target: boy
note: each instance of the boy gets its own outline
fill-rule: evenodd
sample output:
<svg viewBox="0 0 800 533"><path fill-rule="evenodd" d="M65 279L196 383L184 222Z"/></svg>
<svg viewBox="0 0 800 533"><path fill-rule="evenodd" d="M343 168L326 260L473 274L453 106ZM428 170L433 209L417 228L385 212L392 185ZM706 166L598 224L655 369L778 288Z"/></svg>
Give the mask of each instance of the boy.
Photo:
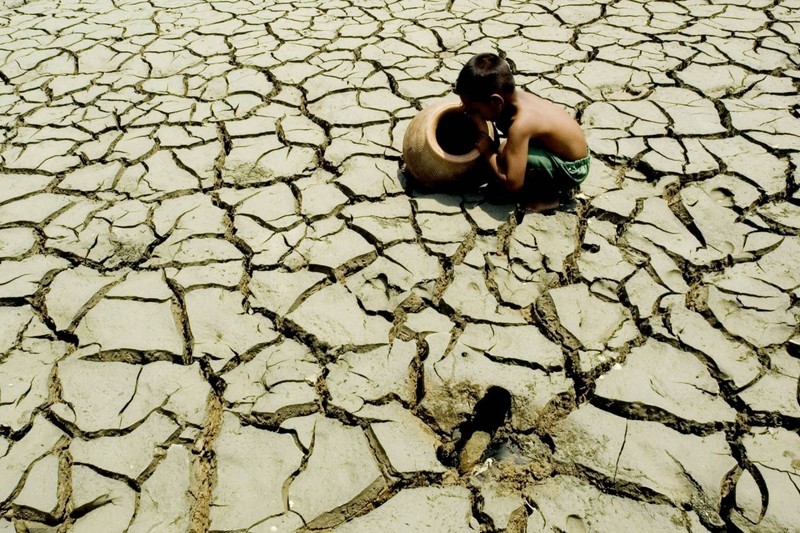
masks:
<svg viewBox="0 0 800 533"><path fill-rule="evenodd" d="M508 139L500 146L493 146L488 136L483 133L476 145L496 175L502 188L520 198L519 202L527 209L536 212L545 211L559 206L572 190L578 188L589 172L589 157L587 144L581 128L571 116L557 105L524 91L516 89L510 67L507 62L495 54L483 53L472 57L459 73L454 91L460 96L465 112L477 121L484 120L493 122Z"/></svg>

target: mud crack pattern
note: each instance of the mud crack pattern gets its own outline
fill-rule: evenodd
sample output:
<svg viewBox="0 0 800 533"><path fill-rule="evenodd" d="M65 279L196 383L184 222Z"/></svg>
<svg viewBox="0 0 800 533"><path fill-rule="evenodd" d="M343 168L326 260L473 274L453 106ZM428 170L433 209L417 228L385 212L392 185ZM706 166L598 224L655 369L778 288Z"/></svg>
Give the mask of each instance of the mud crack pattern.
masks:
<svg viewBox="0 0 800 533"><path fill-rule="evenodd" d="M0 532L510 531L650 530L655 531L792 531L800 524L799 273L800 4L797 0L555 1L420 0L252 1L0 0ZM448 96L460 67L474 52L496 51L511 61L518 85L565 106L581 122L593 153L593 168L573 208L548 215L522 214L473 194L428 194L412 188L400 174L402 133L420 108ZM480 401L497 392L511 404L483 431Z"/></svg>

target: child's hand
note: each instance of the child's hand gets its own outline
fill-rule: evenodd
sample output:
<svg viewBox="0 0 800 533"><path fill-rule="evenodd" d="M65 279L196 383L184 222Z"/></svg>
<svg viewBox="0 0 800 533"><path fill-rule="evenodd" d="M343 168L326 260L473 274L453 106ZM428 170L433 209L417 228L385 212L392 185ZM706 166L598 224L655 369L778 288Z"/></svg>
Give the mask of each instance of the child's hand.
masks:
<svg viewBox="0 0 800 533"><path fill-rule="evenodd" d="M477 111L469 111L465 110L462 105L463 111L467 117L471 120L476 128L481 131L486 129L486 123Z"/></svg>
<svg viewBox="0 0 800 533"><path fill-rule="evenodd" d="M482 156L486 157L490 156L496 152L494 144L488 133L482 130L478 130L478 138L475 144L476 149L480 152Z"/></svg>
<svg viewBox="0 0 800 533"><path fill-rule="evenodd" d="M478 137L475 143L475 147L484 157L488 157L497 152L497 148L493 140L488 134L486 121L482 118L478 112L468 112L464 111L474 124Z"/></svg>

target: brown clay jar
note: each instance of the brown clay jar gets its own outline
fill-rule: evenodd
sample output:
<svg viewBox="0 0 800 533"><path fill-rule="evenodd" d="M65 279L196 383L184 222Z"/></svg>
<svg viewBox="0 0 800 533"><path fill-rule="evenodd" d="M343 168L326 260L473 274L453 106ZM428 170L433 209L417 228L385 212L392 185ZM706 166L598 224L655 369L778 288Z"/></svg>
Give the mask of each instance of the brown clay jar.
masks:
<svg viewBox="0 0 800 533"><path fill-rule="evenodd" d="M481 157L479 151L474 147L480 133L472 119L463 113L459 102L446 101L425 107L410 122L405 134L403 144L403 155L406 171L422 184L429 187L451 184L466 176L475 168ZM482 132L489 134L490 129L487 123Z"/></svg>

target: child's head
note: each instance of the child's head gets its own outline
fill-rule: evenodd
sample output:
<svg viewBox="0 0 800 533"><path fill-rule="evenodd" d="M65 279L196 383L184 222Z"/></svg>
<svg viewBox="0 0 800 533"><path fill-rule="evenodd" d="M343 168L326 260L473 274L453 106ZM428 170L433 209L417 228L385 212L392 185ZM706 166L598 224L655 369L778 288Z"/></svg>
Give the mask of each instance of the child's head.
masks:
<svg viewBox="0 0 800 533"><path fill-rule="evenodd" d="M494 53L481 53L471 58L465 65L460 72L455 85L455 93L474 102L489 103L492 95L497 94L503 97L513 93L515 86L514 79L509 64L503 59Z"/></svg>

